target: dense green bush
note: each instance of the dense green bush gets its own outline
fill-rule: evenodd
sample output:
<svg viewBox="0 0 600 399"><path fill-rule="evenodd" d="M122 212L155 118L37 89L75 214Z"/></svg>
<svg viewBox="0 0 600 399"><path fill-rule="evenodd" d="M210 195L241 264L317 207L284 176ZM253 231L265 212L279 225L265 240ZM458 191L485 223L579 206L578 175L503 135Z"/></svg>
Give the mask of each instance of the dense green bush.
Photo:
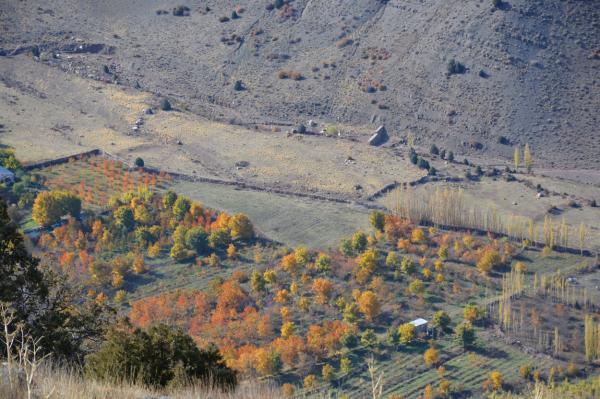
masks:
<svg viewBox="0 0 600 399"><path fill-rule="evenodd" d="M439 155L439 151L438 147L434 144L432 144L430 148L430 153L433 155Z"/></svg>
<svg viewBox="0 0 600 399"><path fill-rule="evenodd" d="M447 67L448 73L449 75L456 74L462 74L466 72L466 67L461 63L453 59L451 59L448 64Z"/></svg>
<svg viewBox="0 0 600 399"><path fill-rule="evenodd" d="M135 165L138 167L144 167L145 163L143 159L141 157L137 157L135 160Z"/></svg>
<svg viewBox="0 0 600 399"><path fill-rule="evenodd" d="M192 338L176 328L164 325L153 326L146 330L137 329L131 330L131 326L126 323L122 323L108 332L102 346L97 352L87 356L85 363L85 370L87 375L93 378L115 382L134 382L149 386L163 387L169 384L198 381L224 389L234 388L238 381L235 372L227 367L217 349L212 347L206 350L199 350Z"/></svg>
<svg viewBox="0 0 600 399"><path fill-rule="evenodd" d="M172 108L171 104L168 99L164 98L166 99L161 99L160 104L160 109L164 111L170 111Z"/></svg>
<svg viewBox="0 0 600 399"><path fill-rule="evenodd" d="M420 157L418 159L417 166L420 168L429 170L430 166L428 161Z"/></svg>

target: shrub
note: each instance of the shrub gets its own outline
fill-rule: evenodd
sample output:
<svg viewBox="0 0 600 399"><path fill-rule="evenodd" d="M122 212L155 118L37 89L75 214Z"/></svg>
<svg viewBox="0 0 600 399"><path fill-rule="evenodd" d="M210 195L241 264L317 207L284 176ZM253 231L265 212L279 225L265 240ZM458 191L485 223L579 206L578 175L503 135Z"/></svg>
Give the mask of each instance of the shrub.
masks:
<svg viewBox="0 0 600 399"><path fill-rule="evenodd" d="M160 109L164 111L170 111L172 108L171 104L168 99L164 98L160 100Z"/></svg>
<svg viewBox="0 0 600 399"><path fill-rule="evenodd" d="M454 153L451 151L449 151L447 158L447 159L449 162L453 162L454 160Z"/></svg>
<svg viewBox="0 0 600 399"><path fill-rule="evenodd" d="M174 16L189 16L190 9L189 7L180 5L181 6L174 7L172 12Z"/></svg>
<svg viewBox="0 0 600 399"><path fill-rule="evenodd" d="M438 147L434 144L432 144L430 148L430 153L433 155L439 155L439 151Z"/></svg>
<svg viewBox="0 0 600 399"><path fill-rule="evenodd" d="M437 170L433 167L430 167L429 170L429 175L434 176L437 174Z"/></svg>
<svg viewBox="0 0 600 399"><path fill-rule="evenodd" d="M234 19L238 19L239 17L238 13L234 10L233 12L232 10L231 16L232 21Z"/></svg>
<svg viewBox="0 0 600 399"><path fill-rule="evenodd" d="M219 18L219 22L224 23L224 22L228 22L230 20L227 16L223 16Z"/></svg>
<svg viewBox="0 0 600 399"><path fill-rule="evenodd" d="M522 378L526 380L527 380L531 379L533 371L531 365L526 364L528 365L522 365L519 369L519 373Z"/></svg>
<svg viewBox="0 0 600 399"><path fill-rule="evenodd" d="M451 59L448 63L447 67L448 73L449 75L456 74L462 74L466 72L466 70L465 66L461 63L453 59Z"/></svg>
<svg viewBox="0 0 600 399"><path fill-rule="evenodd" d="M410 160L412 164L417 165L418 161L418 157L416 153L416 152L412 151L410 155Z"/></svg>
<svg viewBox="0 0 600 399"><path fill-rule="evenodd" d="M230 389L235 387L237 383L236 373L226 366L216 347L211 347L205 350L199 350L192 338L176 328L164 325L154 326L147 330L136 329L130 332L131 326L116 326L109 331L99 351L86 357L85 366L86 374L93 378L115 382L125 381L130 383L139 382L148 386L164 387L180 374L190 380L196 379L206 384L211 383L223 389Z"/></svg>
<svg viewBox="0 0 600 399"><path fill-rule="evenodd" d="M344 38L343 38L336 43L336 45L338 48L342 48L353 43L353 40L347 37L346 37Z"/></svg>
<svg viewBox="0 0 600 399"><path fill-rule="evenodd" d="M418 159L417 166L420 168L429 170L430 166L427 160L424 159L420 157Z"/></svg>
<svg viewBox="0 0 600 399"><path fill-rule="evenodd" d="M243 84L241 80L236 80L235 84L234 85L234 90L237 91L242 91L244 88Z"/></svg>
<svg viewBox="0 0 600 399"><path fill-rule="evenodd" d="M507 137L503 136L499 136L498 139L498 143L504 145L508 145L510 144L510 140Z"/></svg>
<svg viewBox="0 0 600 399"><path fill-rule="evenodd" d="M134 162L137 167L144 167L145 164L143 159L141 157L137 157Z"/></svg>
<svg viewBox="0 0 600 399"><path fill-rule="evenodd" d="M500 8L502 5L502 0L492 0L492 3L493 7L498 8Z"/></svg>

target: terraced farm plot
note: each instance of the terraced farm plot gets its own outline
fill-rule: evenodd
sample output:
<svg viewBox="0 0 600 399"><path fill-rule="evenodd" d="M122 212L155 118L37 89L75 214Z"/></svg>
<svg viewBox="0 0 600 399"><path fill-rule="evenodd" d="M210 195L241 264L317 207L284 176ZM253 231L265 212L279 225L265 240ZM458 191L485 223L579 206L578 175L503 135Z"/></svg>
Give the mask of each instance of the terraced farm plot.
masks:
<svg viewBox="0 0 600 399"><path fill-rule="evenodd" d="M368 216L369 210L358 206L306 199L295 198L271 193L236 189L235 187L195 182L174 182L172 189L210 207L224 210L230 213L242 212L247 214L261 232L270 238L292 246L306 245L312 248L320 248L337 247L342 237L348 236L357 229L369 229Z"/></svg>
<svg viewBox="0 0 600 399"><path fill-rule="evenodd" d="M221 266L214 268L207 265L199 266L192 262L188 262L178 263L169 258L167 254L158 259L147 262L147 272L141 275L133 276L127 281L123 288L128 292L127 300L135 300L173 290L180 289L198 289L202 290L207 289L211 280L221 277L225 278L234 270L243 271L247 273L253 268L250 250L243 252L239 260L233 261L226 260L221 263Z"/></svg>
<svg viewBox="0 0 600 399"><path fill-rule="evenodd" d="M69 162L33 171L42 178L44 187L54 190L65 190L73 192L81 198L85 205L96 209L100 209L106 206L113 195L133 190L141 186L159 190L166 188L169 180L168 175L158 175L145 172L141 170L129 170L127 166L119 162L101 157L88 157L80 159L73 159Z"/></svg>

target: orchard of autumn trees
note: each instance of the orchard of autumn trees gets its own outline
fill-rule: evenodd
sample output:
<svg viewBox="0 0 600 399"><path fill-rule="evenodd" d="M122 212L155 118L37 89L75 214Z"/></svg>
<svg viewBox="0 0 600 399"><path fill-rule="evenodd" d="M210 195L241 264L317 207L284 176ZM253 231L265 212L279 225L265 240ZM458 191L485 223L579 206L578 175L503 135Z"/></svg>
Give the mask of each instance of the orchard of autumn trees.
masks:
<svg viewBox="0 0 600 399"><path fill-rule="evenodd" d="M341 243L339 250L328 252L312 251L304 247L292 249L282 248L264 257L259 253L255 254L256 261L252 271L233 270L227 278L215 278L205 290L176 290L133 302L129 316L133 324L144 328L160 322L178 326L189 333L202 348L209 343L216 343L227 365L246 377L292 375L308 388L349 373L360 367L352 353L379 353L385 348L395 350L423 345L426 340L409 321L421 315L430 317L438 335L452 334L461 347L470 348L475 342L474 324L485 317L485 310L473 305L465 309L464 320L454 324L445 310L427 303L427 297L433 295L441 297L445 303L462 306L468 297L481 290L490 280L490 275L509 266L517 248L505 240L475 237L469 234L439 232L434 228L422 228L398 217L374 212L370 219L375 231L370 235L359 231ZM426 352L424 362L430 366L437 365L436 350ZM388 332L384 341L373 330L382 328Z"/></svg>
<svg viewBox="0 0 600 399"><path fill-rule="evenodd" d="M523 262L512 262L524 245L490 234L486 237L419 226L399 216L373 212L370 217L372 232L358 231L342 241L338 249L317 251L304 247L291 248L256 238L254 228L246 214L231 215L210 209L172 191L156 192L142 186L107 199L105 209L82 211L82 202L73 191L40 191L33 202L32 217L41 227L39 235L32 237L32 252L40 261L28 254L22 238L3 210L1 300L25 324L26 332L44 340L46 352L84 364L84 372L92 378L139 381L147 385L164 386L192 379L230 389L241 378L272 377L286 380L282 391L289 396L300 386L313 388L360 371L369 357L382 358L394 352L420 353L422 370L443 367L444 351L435 341L448 336L465 352L477 347L477 329L490 320L485 307L470 303L471 298L484 297L495 290L509 293L512 299L527 270ZM178 289L128 302L129 293L136 291L139 278L160 262L186 266L191 274L208 269L216 272L204 289ZM598 353L593 320L586 322L586 351L594 360ZM503 387L503 375L491 372L484 388L495 391ZM426 336L409 322L420 317L428 318L431 335ZM454 383L440 373L439 392L450 392ZM449 314L448 308L463 309L459 314Z"/></svg>
<svg viewBox="0 0 600 399"><path fill-rule="evenodd" d="M162 195L141 188L113 198L109 201L109 210L106 214L78 219L70 217L68 222L40 235L36 247L37 254L44 253L46 258L53 260L64 274L89 288L89 295L94 296L100 302L106 301L110 292L116 292L117 303L124 295L123 287L128 276L144 273L147 269L147 260L169 257L178 262L196 259L199 263L218 264L219 258L235 256L238 246L250 242L254 237L254 229L247 216L242 214L230 215L209 209L171 191L167 191ZM46 210L47 198L61 197L61 193L41 192L35 200L34 209ZM61 212L71 213L63 207Z"/></svg>

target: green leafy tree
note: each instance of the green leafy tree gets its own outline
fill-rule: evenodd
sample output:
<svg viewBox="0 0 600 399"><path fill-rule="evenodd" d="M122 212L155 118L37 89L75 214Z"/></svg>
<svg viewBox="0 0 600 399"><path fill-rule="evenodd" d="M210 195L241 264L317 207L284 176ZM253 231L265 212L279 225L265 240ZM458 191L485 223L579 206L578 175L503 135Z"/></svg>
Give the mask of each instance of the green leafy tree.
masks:
<svg viewBox="0 0 600 399"><path fill-rule="evenodd" d="M47 226L57 222L62 217L66 215L70 215L74 217L79 217L81 210L81 201L77 196L65 191L43 191L38 194L34 202L32 213L32 217L35 222L42 226Z"/></svg>
<svg viewBox="0 0 600 399"><path fill-rule="evenodd" d="M237 385L237 377L235 372L226 366L216 347L211 347L201 351L190 337L177 328L164 325L158 325L151 327L147 330L135 329L131 332L131 325L120 325L114 328L110 329L100 350L86 357L85 366L86 374L92 378L114 382L126 381L132 383L141 383L148 386L163 387L170 383L178 373L183 372L191 381L196 380L206 384L214 384L220 388L231 389Z"/></svg>
<svg viewBox="0 0 600 399"><path fill-rule="evenodd" d="M361 335L360 341L362 346L369 348L374 348L377 344L377 337L373 329L366 329Z"/></svg>
<svg viewBox="0 0 600 399"><path fill-rule="evenodd" d="M386 337L387 344L394 347L398 345L399 341L399 336L398 329L393 327L387 328Z"/></svg>
<svg viewBox="0 0 600 399"><path fill-rule="evenodd" d="M113 216L115 225L122 229L126 231L131 231L134 229L135 225L134 212L127 206L121 206L114 211Z"/></svg>
<svg viewBox="0 0 600 399"><path fill-rule="evenodd" d="M141 168L144 167L145 163L143 159L141 157L137 157L135 160L135 164L136 166Z"/></svg>
<svg viewBox="0 0 600 399"><path fill-rule="evenodd" d="M230 230L222 228L224 229L217 229L212 231L208 238L208 242L210 247L214 249L223 249L227 247L231 242Z"/></svg>
<svg viewBox="0 0 600 399"><path fill-rule="evenodd" d="M354 251L351 239L344 239L341 241L340 248L340 252L346 256L352 256L354 253Z"/></svg>
<svg viewBox="0 0 600 399"><path fill-rule="evenodd" d="M258 293L264 291L265 289L266 282L263 276L263 275L264 274L257 270L254 270L251 276L251 284L252 290Z"/></svg>
<svg viewBox="0 0 600 399"><path fill-rule="evenodd" d="M411 257L406 256L402 258L401 267L402 272L408 275L412 274L416 271L416 267Z"/></svg>
<svg viewBox="0 0 600 399"><path fill-rule="evenodd" d="M170 253L171 258L175 260L176 261L181 261L187 258L188 256L188 252L184 245L182 243L176 242L172 247Z"/></svg>
<svg viewBox="0 0 600 399"><path fill-rule="evenodd" d="M465 349L470 348L474 343L476 338L474 329L472 325L467 322L462 322L455 330L455 338L458 343Z"/></svg>
<svg viewBox="0 0 600 399"><path fill-rule="evenodd" d="M347 322L348 323L352 323L352 324L357 322L359 318L359 308L357 304L355 303L351 303L345 305L343 313L343 320Z"/></svg>
<svg viewBox="0 0 600 399"><path fill-rule="evenodd" d="M229 220L228 227L231 232L231 237L234 239L249 240L254 238L255 234L253 226L250 220L245 214L240 213L235 215Z"/></svg>
<svg viewBox="0 0 600 399"><path fill-rule="evenodd" d="M21 168L21 164L20 163L15 156L13 149L7 148L9 149L0 149L0 165L14 172Z"/></svg>
<svg viewBox="0 0 600 399"><path fill-rule="evenodd" d="M385 225L385 215L380 211L374 210L370 215L369 219L372 226L377 230L383 232Z"/></svg>
<svg viewBox="0 0 600 399"><path fill-rule="evenodd" d="M395 269L399 266L400 266L401 262L400 258L397 252L394 251L390 251L386 257L386 261L385 262L387 267L392 268L390 269Z"/></svg>
<svg viewBox="0 0 600 399"><path fill-rule="evenodd" d="M163 196L163 204L164 208L168 209L173 207L174 204L177 199L177 195L174 191L170 190L168 190Z"/></svg>
<svg viewBox="0 0 600 399"><path fill-rule="evenodd" d="M331 257L325 254L321 253L322 254L319 254L315 262L315 266L316 268L319 272L323 272L331 270L332 265L332 261Z"/></svg>
<svg viewBox="0 0 600 399"><path fill-rule="evenodd" d="M353 250L359 252L363 252L367 247L368 241L367 237L365 233L361 231L356 231L352 237L352 246Z"/></svg>
<svg viewBox="0 0 600 399"><path fill-rule="evenodd" d="M451 319L449 315L444 311L440 310L435 313L432 319L432 325L437 328L442 332L446 332L449 328L451 321Z"/></svg>
<svg viewBox="0 0 600 399"><path fill-rule="evenodd" d="M416 339L416 329L414 325L409 323L406 323L401 325L398 328L398 332L400 343L405 344L403 345L409 344Z"/></svg>
<svg viewBox="0 0 600 399"><path fill-rule="evenodd" d="M173 205L173 214L177 220L182 221L185 216L186 213L190 211L191 204L190 200L182 196L179 196L176 200Z"/></svg>
<svg viewBox="0 0 600 399"><path fill-rule="evenodd" d="M185 244L187 248L192 250L199 254L204 254L208 249L208 236L203 228L199 226L197 226L189 229L185 234Z"/></svg>

